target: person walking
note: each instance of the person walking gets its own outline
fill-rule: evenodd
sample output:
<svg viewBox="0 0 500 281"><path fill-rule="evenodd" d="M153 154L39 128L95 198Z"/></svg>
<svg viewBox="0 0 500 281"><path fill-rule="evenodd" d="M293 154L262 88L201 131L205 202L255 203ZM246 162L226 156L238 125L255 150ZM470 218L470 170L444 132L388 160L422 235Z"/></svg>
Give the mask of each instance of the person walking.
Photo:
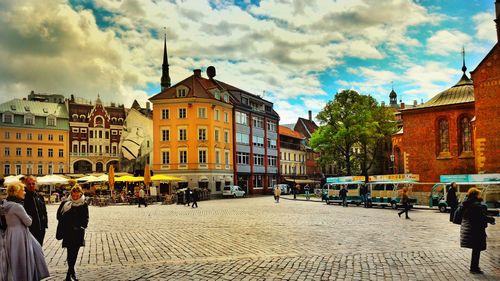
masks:
<svg viewBox="0 0 500 281"><path fill-rule="evenodd" d="M450 208L450 215L449 219L451 223L453 221L454 213L458 206L458 201L456 193L457 189L457 186L455 182L452 182L449 188L448 189L446 199L447 204Z"/></svg>
<svg viewBox="0 0 500 281"><path fill-rule="evenodd" d="M142 203L145 207L147 207L147 204L145 200L145 192L142 186L141 186L138 192L138 207L140 208Z"/></svg>
<svg viewBox="0 0 500 281"><path fill-rule="evenodd" d="M368 206L368 190L366 185L365 184L361 184L360 189L360 194L363 205L366 209Z"/></svg>
<svg viewBox="0 0 500 281"><path fill-rule="evenodd" d="M403 210L400 212L398 212L398 216L401 217L401 213L405 213L405 217L406 219L410 219L408 215L409 207L408 189L409 188L405 187L402 189L401 198L401 202L403 206Z"/></svg>
<svg viewBox="0 0 500 281"><path fill-rule="evenodd" d="M480 190L476 188L470 188L467 193L467 197L463 203L463 214L460 232L460 245L464 248L472 248L472 253L470 267L470 272L474 274L481 274L484 272L479 268L480 252L487 249L486 239L487 235L485 230L488 223L495 224L495 220L493 217L487 216L486 211L481 205L481 201L483 200L480 195Z"/></svg>
<svg viewBox="0 0 500 281"><path fill-rule="evenodd" d="M293 190L294 199L296 199L296 196L297 194L300 190L300 185L298 184L296 184L294 189Z"/></svg>
<svg viewBox="0 0 500 281"><path fill-rule="evenodd" d="M5 214L7 226L4 239L8 270L8 280L16 281L39 280L50 276L41 245L31 233L28 227L32 224L32 220L21 204L22 201L25 197L24 185L20 183L17 183L8 185L7 190L7 202L4 203Z"/></svg>
<svg viewBox="0 0 500 281"><path fill-rule="evenodd" d="M192 194L192 208L195 208L195 204L197 209L198 207L198 206L197 202L199 198L199 190L197 189L193 189Z"/></svg>
<svg viewBox="0 0 500 281"><path fill-rule="evenodd" d="M279 185L275 185L274 190L274 194L275 202L278 203L279 203L279 201L281 193L281 187L280 189Z"/></svg>
<svg viewBox="0 0 500 281"><path fill-rule="evenodd" d="M344 185L343 185L340 191L339 192L339 197L341 198L342 202L342 206L344 207L348 207L347 200L347 194L348 192Z"/></svg>
<svg viewBox="0 0 500 281"><path fill-rule="evenodd" d="M32 218L32 223L30 227L29 226L30 231L40 244L42 247L48 223L47 212L45 202L43 197L36 192L36 178L32 176L26 177L25 184L26 184L25 189L26 192L24 202L24 208L29 216Z"/></svg>
<svg viewBox="0 0 500 281"><path fill-rule="evenodd" d="M189 208L190 205L191 197L192 197L192 193L189 187L185 190L185 202Z"/></svg>
<svg viewBox="0 0 500 281"><path fill-rule="evenodd" d="M304 189L306 200L309 200L310 198L310 188L308 184L306 184L304 188Z"/></svg>
<svg viewBox="0 0 500 281"><path fill-rule="evenodd" d="M62 239L62 247L67 249L67 260L68 268L65 281L78 280L76 276L75 266L79 250L81 246L85 246L85 230L88 226L89 218L88 206L85 201L82 188L78 185L76 185L71 190L69 199L61 203L57 211L58 229L56 238L59 240Z"/></svg>

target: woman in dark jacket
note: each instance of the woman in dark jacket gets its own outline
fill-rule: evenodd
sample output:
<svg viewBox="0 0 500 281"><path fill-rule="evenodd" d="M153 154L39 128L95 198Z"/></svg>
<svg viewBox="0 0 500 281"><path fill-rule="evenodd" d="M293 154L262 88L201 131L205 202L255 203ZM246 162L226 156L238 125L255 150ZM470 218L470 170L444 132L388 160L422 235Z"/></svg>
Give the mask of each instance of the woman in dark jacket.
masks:
<svg viewBox="0 0 500 281"><path fill-rule="evenodd" d="M486 215L486 211L481 205L482 198L480 196L480 191L476 188L470 188L467 193L467 197L463 203L463 217L461 225L460 237L461 247L472 249L472 255L471 259L470 272L479 274L483 273L479 267L480 252L486 249L486 237L487 237L485 229L487 227L487 223L494 224L495 220L494 218Z"/></svg>
<svg viewBox="0 0 500 281"><path fill-rule="evenodd" d="M84 238L89 219L88 206L85 202L85 197L81 188L82 187L76 185L71 190L71 194L68 200L61 203L57 212L57 220L59 221L58 232L58 239L62 237L62 247L67 249L67 257L68 269L66 277L66 280L77 280L75 270L75 265L80 247L85 246L85 242Z"/></svg>
<svg viewBox="0 0 500 281"><path fill-rule="evenodd" d="M448 206L450 207L450 217L449 219L451 223L453 220L454 214L458 206L458 199L456 194L457 188L457 184L454 182L453 181L447 191L446 201Z"/></svg>

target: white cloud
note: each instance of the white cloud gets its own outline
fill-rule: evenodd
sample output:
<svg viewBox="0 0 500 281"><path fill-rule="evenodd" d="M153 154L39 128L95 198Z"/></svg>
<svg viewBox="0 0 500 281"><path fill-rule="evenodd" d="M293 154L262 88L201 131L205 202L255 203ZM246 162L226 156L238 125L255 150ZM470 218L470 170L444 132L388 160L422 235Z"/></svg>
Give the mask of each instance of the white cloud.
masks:
<svg viewBox="0 0 500 281"><path fill-rule="evenodd" d="M464 45L471 43L471 37L463 32L455 30L440 30L431 36L427 41L427 52L430 54L444 55L448 55L452 53L459 53Z"/></svg>
<svg viewBox="0 0 500 281"><path fill-rule="evenodd" d="M495 22L493 21L494 15L488 12L484 12L486 13L480 13L473 16L474 23L476 24L475 28L476 32L475 37L480 40L485 40L493 43L497 42L497 36L495 26Z"/></svg>

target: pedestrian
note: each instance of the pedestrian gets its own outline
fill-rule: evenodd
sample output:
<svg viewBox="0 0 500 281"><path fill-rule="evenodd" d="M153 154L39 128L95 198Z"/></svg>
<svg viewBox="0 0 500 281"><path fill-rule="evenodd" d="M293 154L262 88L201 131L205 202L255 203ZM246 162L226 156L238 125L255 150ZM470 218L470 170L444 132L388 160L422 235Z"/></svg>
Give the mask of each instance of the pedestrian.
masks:
<svg viewBox="0 0 500 281"><path fill-rule="evenodd" d="M410 219L408 215L409 208L408 195L408 189L409 188L405 187L402 189L401 198L401 202L403 206L403 210L400 212L398 212L398 216L401 217L401 213L405 213L405 217L406 219Z"/></svg>
<svg viewBox="0 0 500 281"><path fill-rule="evenodd" d="M448 189L446 199L447 204L450 208L450 215L449 219L451 223L452 222L455 211L457 209L458 205L458 201L456 193L457 189L457 186L455 182L452 182Z"/></svg>
<svg viewBox="0 0 500 281"><path fill-rule="evenodd" d="M300 185L298 184L296 185L295 186L295 187L293 191L294 199L296 199L296 196L300 189Z"/></svg>
<svg viewBox="0 0 500 281"><path fill-rule="evenodd" d="M7 257L6 253L4 237L5 231L7 227L7 225L5 215L5 209L3 205L4 201L0 199L0 280L7 280L9 274L8 271ZM2 180L0 180L0 184L4 185L3 184Z"/></svg>
<svg viewBox="0 0 500 281"><path fill-rule="evenodd" d="M32 223L30 227L29 226L30 231L40 244L42 247L48 223L47 212L45 202L43 197L36 192L36 178L32 176L28 176L25 181L26 184L25 189L26 192L24 202L24 208L28 214L32 219Z"/></svg>
<svg viewBox="0 0 500 281"><path fill-rule="evenodd" d="M191 196L192 198L192 208L195 208L195 204L197 209L198 207L198 206L197 202L199 198L199 190L197 189L193 189Z"/></svg>
<svg viewBox="0 0 500 281"><path fill-rule="evenodd" d="M342 185L342 187L340 191L339 192L339 197L341 198L342 202L342 206L344 207L348 207L347 198L347 194L348 192L344 185Z"/></svg>
<svg viewBox="0 0 500 281"><path fill-rule="evenodd" d="M310 188L308 184L306 184L304 188L305 196L308 201L310 198Z"/></svg>
<svg viewBox="0 0 500 281"><path fill-rule="evenodd" d="M186 203L188 207L190 206L190 202L192 193L189 187L185 190L185 205Z"/></svg>
<svg viewBox="0 0 500 281"><path fill-rule="evenodd" d="M361 184L360 189L360 194L363 205L366 209L368 206L368 190L366 185L365 184Z"/></svg>
<svg viewBox="0 0 500 281"><path fill-rule="evenodd" d="M85 197L82 189L79 185L75 185L71 190L69 199L61 203L57 211L57 218L58 222L56 238L60 241L62 238L62 247L67 249L67 262L68 268L65 281L78 280L76 276L75 266L79 250L81 246L85 246L85 230L88 225L89 217L88 206L85 201Z"/></svg>
<svg viewBox="0 0 500 281"><path fill-rule="evenodd" d="M275 185L274 190L274 194L275 202L278 203L279 203L279 201L281 193L281 187L280 189L279 185Z"/></svg>
<svg viewBox="0 0 500 281"><path fill-rule="evenodd" d="M50 276L41 245L31 233L28 228L32 223L32 219L21 204L22 201L25 197L24 185L20 183L10 184L7 188L7 198L4 204L7 227L5 233L4 241L9 275L6 280L18 281L39 280Z"/></svg>
<svg viewBox="0 0 500 281"><path fill-rule="evenodd" d="M138 206L140 209L141 205L141 204L145 206L146 208L147 206L147 204L145 200L145 192L142 186L141 186L138 192Z"/></svg>
<svg viewBox="0 0 500 281"><path fill-rule="evenodd" d="M483 272L479 266L480 255L481 251L486 250L486 238L487 236L485 230L488 223L495 224L495 220L493 217L487 216L485 208L481 205L482 199L480 195L480 190L476 188L470 188L467 193L467 197L463 203L463 216L461 224L460 237L460 243L463 248L472 248L472 254L470 268L470 272L474 274L482 274Z"/></svg>

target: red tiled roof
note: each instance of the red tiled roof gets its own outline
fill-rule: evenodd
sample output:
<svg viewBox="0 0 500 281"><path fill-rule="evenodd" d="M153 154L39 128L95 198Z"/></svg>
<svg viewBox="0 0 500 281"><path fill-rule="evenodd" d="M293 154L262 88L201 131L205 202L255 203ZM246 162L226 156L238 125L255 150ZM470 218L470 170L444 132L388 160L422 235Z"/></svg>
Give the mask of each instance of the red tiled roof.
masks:
<svg viewBox="0 0 500 281"><path fill-rule="evenodd" d="M305 139L305 136L299 132L292 130L287 127L279 125L279 134L299 139Z"/></svg>
<svg viewBox="0 0 500 281"><path fill-rule="evenodd" d="M179 82L171 87L156 95L150 98L151 101L165 99L170 99L177 98L176 88L180 85L183 85L189 88L189 90L186 97L194 97L203 98L216 99L209 90L216 88L223 90L214 80L207 79L202 77L198 77L194 75L192 75Z"/></svg>
<svg viewBox="0 0 500 281"><path fill-rule="evenodd" d="M306 128L308 132L312 135L314 132L318 127L315 122L304 118L300 118L299 116L298 121L298 122L302 122Z"/></svg>

